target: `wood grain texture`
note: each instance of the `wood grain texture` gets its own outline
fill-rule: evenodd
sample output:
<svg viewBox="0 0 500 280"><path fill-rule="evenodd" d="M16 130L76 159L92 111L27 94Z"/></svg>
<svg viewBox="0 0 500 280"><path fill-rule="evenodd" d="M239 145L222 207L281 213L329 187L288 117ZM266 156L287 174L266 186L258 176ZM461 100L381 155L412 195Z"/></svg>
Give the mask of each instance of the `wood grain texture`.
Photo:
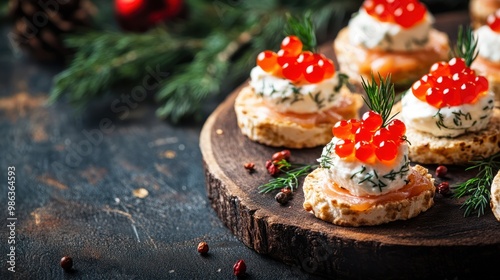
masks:
<svg viewBox="0 0 500 280"><path fill-rule="evenodd" d="M411 279L447 279L476 277L480 275L491 276L495 268L492 263L500 258L500 225L489 210L482 218L472 217L464 218L460 200L436 194L435 206L411 220L393 222L382 226L353 228L336 226L322 221L302 209L303 195L301 188L294 195L294 199L284 207L275 202L273 194L259 194L256 187L272 178L267 174L264 164L278 148L271 148L251 141L239 132L233 107L238 88L207 120L200 137L200 146L203 155L209 200L219 217L242 242L259 253L268 255L289 264L299 265L308 272L334 278L389 279L396 278ZM321 153L321 148L292 150L292 162L314 163ZM474 175L464 171L464 166L450 166L447 180L452 185ZM244 162L255 162L257 171L251 174L243 168ZM426 166L433 173L435 166Z"/></svg>

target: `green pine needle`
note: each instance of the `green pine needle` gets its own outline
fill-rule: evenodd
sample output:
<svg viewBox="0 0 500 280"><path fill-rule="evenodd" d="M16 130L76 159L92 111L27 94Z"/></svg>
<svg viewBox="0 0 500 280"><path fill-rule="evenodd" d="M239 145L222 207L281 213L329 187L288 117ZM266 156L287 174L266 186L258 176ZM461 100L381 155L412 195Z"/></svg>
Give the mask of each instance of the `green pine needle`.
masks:
<svg viewBox="0 0 500 280"><path fill-rule="evenodd" d="M378 113L382 117L383 121L382 127L385 127L397 114L391 116L391 112L395 101L395 94L394 85L391 81L391 77L390 73L384 80L380 74L378 74L379 80L379 85L377 82L372 72L371 78L371 82L366 80L362 77L362 86L365 91L368 98L363 97L364 102L366 103L370 110Z"/></svg>
<svg viewBox="0 0 500 280"><path fill-rule="evenodd" d="M488 158L476 161L471 161L472 165L465 170L470 170L477 169L478 171L476 177L470 179L454 187L455 191L454 196L457 198L468 196L461 208L465 208L464 216L468 216L477 213L478 217L485 214L485 209L489 206L491 185L494 177L500 168L500 152Z"/></svg>
<svg viewBox="0 0 500 280"><path fill-rule="evenodd" d="M70 103L81 109L93 100L105 94L116 93L119 97L123 94L131 94L134 88L143 84L143 80L149 73L148 69L159 69L163 73L168 73L149 92L155 96L159 104L157 115L162 118L177 121L186 116L199 113L201 107L208 98L222 92L222 86L233 86L247 78L251 67L255 66L255 56L264 49L275 49L284 37L276 35L282 34L286 14L302 15L304 10L311 10L310 16L304 19L305 26L299 27L299 17L289 17L297 33L305 43L307 49L317 46L314 31L316 25L318 30L324 30L344 14L350 13L355 6L359 7L360 1L343 0L333 3L329 0L277 2L261 0L251 1L233 1L187 0L185 4L190 7L189 19L169 23L154 30L140 34L117 32L96 31L71 35L67 41L67 46L75 49L76 53L68 68L55 77L50 99L53 102L63 97ZM334 10L324 8L336 6Z"/></svg>
<svg viewBox="0 0 500 280"><path fill-rule="evenodd" d="M467 66L470 67L473 61L477 58L478 54L478 50L477 45L478 41L473 32L472 28L469 26L464 29L462 25L460 25L458 31L458 35L457 44L455 48L455 55L464 59Z"/></svg>

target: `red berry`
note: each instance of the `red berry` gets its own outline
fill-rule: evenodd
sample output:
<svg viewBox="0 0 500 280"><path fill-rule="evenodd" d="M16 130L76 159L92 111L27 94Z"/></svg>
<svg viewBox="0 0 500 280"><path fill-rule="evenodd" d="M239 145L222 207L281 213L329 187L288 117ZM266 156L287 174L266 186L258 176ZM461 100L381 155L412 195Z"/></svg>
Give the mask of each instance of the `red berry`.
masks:
<svg viewBox="0 0 500 280"><path fill-rule="evenodd" d="M361 161L366 162L371 159L374 155L374 147L370 142L364 141L360 141L355 144L355 157Z"/></svg>
<svg viewBox="0 0 500 280"><path fill-rule="evenodd" d="M372 141L373 134L374 133L362 126L357 129L357 130L354 137L355 142L365 141L370 142Z"/></svg>
<svg viewBox="0 0 500 280"><path fill-rule="evenodd" d="M245 274L247 268L245 263L244 260L239 260L234 264L233 269L233 271L235 276L241 276Z"/></svg>
<svg viewBox="0 0 500 280"><path fill-rule="evenodd" d="M346 157L352 154L352 153L354 149L354 143L350 140L346 140L340 139L335 145L335 151L338 156L342 158Z"/></svg>
<svg viewBox="0 0 500 280"><path fill-rule="evenodd" d="M363 114L362 119L363 123L362 124L363 128L367 129L369 131L375 131L380 128L383 122L383 120L381 116L377 113L373 111L367 111L367 112Z"/></svg>
<svg viewBox="0 0 500 280"><path fill-rule="evenodd" d="M295 61L291 62L288 62L282 65L282 72L284 77L289 80L293 82L296 82L301 78L302 74L300 71L300 67L298 65Z"/></svg>
<svg viewBox="0 0 500 280"><path fill-rule="evenodd" d="M436 188L438 193L439 193L443 195L447 195L449 192L450 191L449 184L448 182L441 182Z"/></svg>
<svg viewBox="0 0 500 280"><path fill-rule="evenodd" d="M296 56L300 54L302 50L303 45L299 38L297 36L291 35L284 38L281 44L281 49L282 49L289 52L292 56Z"/></svg>
<svg viewBox="0 0 500 280"><path fill-rule="evenodd" d="M257 61L256 62L258 66L262 68L265 72L272 73L280 66L277 63L277 54L271 51L266 50L266 51L261 52L257 57Z"/></svg>
<svg viewBox="0 0 500 280"><path fill-rule="evenodd" d="M441 165L436 168L435 173L437 177L441 177L441 178L446 176L447 172L448 171L446 166Z"/></svg>
<svg viewBox="0 0 500 280"><path fill-rule="evenodd" d="M451 59L448 64L449 65L450 73L453 74L461 72L467 67L463 58L462 58L455 57Z"/></svg>
<svg viewBox="0 0 500 280"><path fill-rule="evenodd" d="M426 93L426 99L427 103L437 108L441 108L443 94L441 89L437 88L432 88L432 87L428 89Z"/></svg>
<svg viewBox="0 0 500 280"><path fill-rule="evenodd" d="M342 121L339 121L333 126L332 131L333 135L338 138L343 139L349 139L351 136L352 135L351 130L351 123L345 120L340 120Z"/></svg>
<svg viewBox="0 0 500 280"><path fill-rule="evenodd" d="M209 249L209 247L207 243L205 242L200 242L197 247L197 251L202 255L204 255L208 253Z"/></svg>
<svg viewBox="0 0 500 280"><path fill-rule="evenodd" d="M325 70L318 64L312 64L314 65L309 65L304 73L304 76L307 81L311 83L318 83L322 81L325 75Z"/></svg>
<svg viewBox="0 0 500 280"><path fill-rule="evenodd" d="M498 9L495 13L488 16L487 21L488 26L494 31L496 32L500 32L500 12Z"/></svg>
<svg viewBox="0 0 500 280"><path fill-rule="evenodd" d="M279 161L284 159L287 160L290 158L291 154L292 153L288 150L282 150L284 151L277 152L272 155L272 161Z"/></svg>
<svg viewBox="0 0 500 280"><path fill-rule="evenodd" d="M289 51L281 49L281 50L278 51L277 56L277 61L280 66L282 66L287 63L294 63L296 60L296 56L292 55Z"/></svg>
<svg viewBox="0 0 500 280"><path fill-rule="evenodd" d="M397 144L393 141L389 140L387 141L383 141L379 144L375 150L376 155L379 160L390 161L396 158L398 149Z"/></svg>
<svg viewBox="0 0 500 280"><path fill-rule="evenodd" d="M280 172L280 170L275 164L271 163L272 164L267 167L267 169L269 174L274 177L275 176L277 176Z"/></svg>

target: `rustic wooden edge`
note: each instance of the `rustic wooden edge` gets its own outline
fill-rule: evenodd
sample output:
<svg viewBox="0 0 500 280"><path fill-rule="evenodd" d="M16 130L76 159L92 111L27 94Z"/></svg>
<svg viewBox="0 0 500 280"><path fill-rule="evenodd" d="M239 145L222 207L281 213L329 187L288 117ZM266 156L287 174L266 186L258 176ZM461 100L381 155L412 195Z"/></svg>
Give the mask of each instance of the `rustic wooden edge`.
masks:
<svg viewBox="0 0 500 280"><path fill-rule="evenodd" d="M233 109L234 100L239 90L237 88L214 112L207 120L200 135L200 147L203 157L206 180L207 194L212 207L223 222L244 244L259 253L268 255L289 264L297 265L307 272L335 278L373 278L377 279L404 278L449 278L479 275L492 272L494 267L490 262L500 258L500 243L497 238L492 238L491 230L484 234L488 236L471 237L469 241L445 240L414 240L404 235L397 237L384 235L372 230L343 228L308 219L298 222L273 212L252 200L247 192L236 184L232 180L221 167L214 153L212 140L216 137L220 115ZM276 202L269 198L269 204ZM222 134L227 133L222 126ZM404 222L398 225L404 227ZM295 207L294 211L301 211Z"/></svg>

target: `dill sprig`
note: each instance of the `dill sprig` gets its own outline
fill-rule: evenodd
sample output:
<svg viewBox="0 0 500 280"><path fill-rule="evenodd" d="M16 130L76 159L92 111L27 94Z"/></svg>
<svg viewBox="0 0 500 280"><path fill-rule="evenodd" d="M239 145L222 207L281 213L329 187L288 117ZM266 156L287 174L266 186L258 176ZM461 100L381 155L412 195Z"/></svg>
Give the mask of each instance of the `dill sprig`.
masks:
<svg viewBox="0 0 500 280"><path fill-rule="evenodd" d="M469 26L464 29L462 25L460 25L458 31L458 35L457 44L455 48L455 55L464 59L467 66L469 67L478 55L478 51L477 46L478 41L473 32L472 28Z"/></svg>
<svg viewBox="0 0 500 280"><path fill-rule="evenodd" d="M309 11L301 18L293 16L288 13L287 16L287 24L284 30L285 36L291 35L295 35L300 39L303 44L303 51L309 50L307 51L315 52L317 47L317 42L316 38L314 25L311 18L311 12Z"/></svg>
<svg viewBox="0 0 500 280"><path fill-rule="evenodd" d="M366 80L362 76L362 86L365 91L368 98L363 97L364 102L365 102L371 111L377 112L381 116L383 120L382 127L385 127L397 114L397 113L391 116L391 112L395 101L395 96L394 85L391 81L391 77L390 73L384 80L380 74L378 74L379 80L379 85L377 82L372 72L371 78L371 82Z"/></svg>
<svg viewBox="0 0 500 280"><path fill-rule="evenodd" d="M280 166L280 170L284 172L281 176L271 179L268 183L258 186L259 193L268 193L274 190L285 188L289 188L292 192L299 187L299 179L306 176L315 169L318 168L318 165L291 164L287 162L284 166ZM283 164L282 161L277 163L278 165Z"/></svg>
<svg viewBox="0 0 500 280"><path fill-rule="evenodd" d="M455 191L454 196L457 198L469 196L462 205L461 208L465 208L464 216L468 216L475 213L479 216L484 215L485 209L489 206L491 185L494 177L500 168L500 152L490 157L476 161L470 161L473 165L467 168L466 171L476 169L478 170L476 177L470 179L454 187Z"/></svg>

